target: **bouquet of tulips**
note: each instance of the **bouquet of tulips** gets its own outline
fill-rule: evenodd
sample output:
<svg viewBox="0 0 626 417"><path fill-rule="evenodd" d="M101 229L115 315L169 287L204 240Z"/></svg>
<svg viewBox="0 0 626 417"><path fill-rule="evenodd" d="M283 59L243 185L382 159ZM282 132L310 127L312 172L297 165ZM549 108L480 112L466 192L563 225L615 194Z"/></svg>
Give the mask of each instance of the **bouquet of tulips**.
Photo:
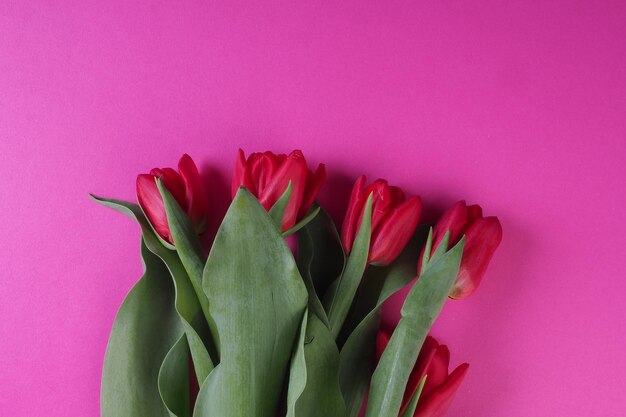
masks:
<svg viewBox="0 0 626 417"><path fill-rule="evenodd" d="M340 233L328 213L314 201L325 180L324 164L310 171L300 150L290 154L254 153L247 158L240 149L232 181L232 201L216 233L207 237L211 203L194 161L186 154L181 158L177 169L155 169L136 178L138 204L91 196L100 203L125 214L137 222L142 230L141 254L146 271L122 303L111 332L102 377L101 410L104 417L340 417L443 416L469 367L464 363L448 374L449 351L427 334L447 298L462 299L475 291L503 234L497 217L483 217L481 207L457 202L433 225L419 225L422 204L419 197L406 197L402 190L379 179L368 185L362 176L354 185ZM402 307L400 320L394 328L380 324L381 306L391 295L412 283Z"/></svg>

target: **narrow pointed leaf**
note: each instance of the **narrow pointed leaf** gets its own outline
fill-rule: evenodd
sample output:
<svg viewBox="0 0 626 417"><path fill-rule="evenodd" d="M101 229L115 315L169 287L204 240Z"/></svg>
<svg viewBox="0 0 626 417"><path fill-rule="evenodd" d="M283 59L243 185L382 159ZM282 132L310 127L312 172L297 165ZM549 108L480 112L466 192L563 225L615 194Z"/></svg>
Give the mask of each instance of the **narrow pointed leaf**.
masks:
<svg viewBox="0 0 626 417"><path fill-rule="evenodd" d="M318 215L320 211L320 207L319 206L315 208L312 208L306 216L291 228L283 233L283 237L287 237L299 231L314 219Z"/></svg>
<svg viewBox="0 0 626 417"><path fill-rule="evenodd" d="M414 416L418 403L420 397L424 387L426 381L427 375L424 375L421 380L416 391L411 398L411 399L407 405L404 412L401 417L414 417Z"/></svg>
<svg viewBox="0 0 626 417"><path fill-rule="evenodd" d="M211 337L206 339L208 351L213 363L217 362L219 355L219 345L214 323L208 311L208 300L202 289L202 277L205 261L203 252L198 237L188 216L181 208L170 192L164 187L160 179L156 179L157 185L163 199L169 226L177 253L186 271L209 328Z"/></svg>
<svg viewBox="0 0 626 417"><path fill-rule="evenodd" d="M372 208L372 195L370 194L364 208L362 221L352 249L347 260L345 269L339 278L328 311L331 332L336 339L339 334L342 326L347 316L366 267L370 244L371 232Z"/></svg>
<svg viewBox="0 0 626 417"><path fill-rule="evenodd" d="M375 342L380 320L380 311L383 304L390 296L407 285L415 278L417 261L416 257L424 243L425 229L419 228L414 237L407 245L401 254L391 265L382 268L372 267L365 276L364 287L366 291L370 289L378 297L374 306L369 306L356 314L360 320L343 345L340 356L340 377L341 387L346 403L347 411L346 416L355 417L359 414L375 365ZM382 288L375 290L377 286Z"/></svg>
<svg viewBox="0 0 626 417"><path fill-rule="evenodd" d="M434 255L409 293L403 305L401 312L401 318L373 374L367 408L366 417L385 417L398 415L404 392L410 373L414 366L423 343L433 323L440 311L454 282L459 269L465 238L448 252Z"/></svg>
<svg viewBox="0 0 626 417"><path fill-rule="evenodd" d="M290 199L292 191L292 183L293 182L289 181L288 185L281 197L276 201L269 211L270 216L281 232L282 230L282 223L286 209Z"/></svg>

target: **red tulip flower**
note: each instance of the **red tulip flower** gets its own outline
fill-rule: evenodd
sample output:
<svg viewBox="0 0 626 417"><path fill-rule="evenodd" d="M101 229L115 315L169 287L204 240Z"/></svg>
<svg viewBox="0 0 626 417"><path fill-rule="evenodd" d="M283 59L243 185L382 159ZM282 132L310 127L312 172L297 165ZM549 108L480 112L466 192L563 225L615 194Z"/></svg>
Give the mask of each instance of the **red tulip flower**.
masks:
<svg viewBox="0 0 626 417"><path fill-rule="evenodd" d="M403 399L399 416L403 414L408 404L418 388L422 378L426 375L426 381L418 401L414 417L442 417L449 407L455 394L467 372L469 364L463 363L448 375L449 357L449 350L445 345L441 345L432 337L428 335L422 347L413 370L410 375ZM376 347L377 357L379 360L390 339L391 332L381 328L377 334Z"/></svg>
<svg viewBox="0 0 626 417"><path fill-rule="evenodd" d="M459 201L446 211L436 224L433 233L433 243L432 252L434 252L448 230L450 234L449 247L453 247L465 234L466 238L459 272L449 296L454 299L462 299L473 293L478 286L496 249L502 240L502 229L498 217L482 217L482 208L478 205L467 206L465 201Z"/></svg>
<svg viewBox="0 0 626 417"><path fill-rule="evenodd" d="M156 184L155 178L160 178L164 187L170 192L180 206L188 215L197 233L201 234L205 231L207 226L208 198L205 187L195 164L189 155L184 154L179 161L178 168L179 172L171 168L153 168L149 174L142 174L138 175L136 184L138 201L147 217L158 234L169 243L173 243L162 198Z"/></svg>
<svg viewBox="0 0 626 417"><path fill-rule="evenodd" d="M300 150L294 150L289 155L281 154L277 155L271 152L253 153L246 159L244 152L240 148L232 181L232 196L234 197L239 187L243 186L251 193L256 196L264 208L269 211L284 193L291 180L291 195L282 220L282 230L286 231L295 225L298 220L304 217L313 203L325 179L325 165L320 163L315 172L309 171L305 158Z"/></svg>
<svg viewBox="0 0 626 417"><path fill-rule="evenodd" d="M364 188L366 177L361 175L354 185L342 229L341 237L346 253L350 252L359 230L365 205L369 195L373 194L370 248L368 258L368 262L375 265L388 265L397 257L413 235L418 223L422 207L420 197L405 198L405 194L400 188L388 185L387 181L379 179Z"/></svg>

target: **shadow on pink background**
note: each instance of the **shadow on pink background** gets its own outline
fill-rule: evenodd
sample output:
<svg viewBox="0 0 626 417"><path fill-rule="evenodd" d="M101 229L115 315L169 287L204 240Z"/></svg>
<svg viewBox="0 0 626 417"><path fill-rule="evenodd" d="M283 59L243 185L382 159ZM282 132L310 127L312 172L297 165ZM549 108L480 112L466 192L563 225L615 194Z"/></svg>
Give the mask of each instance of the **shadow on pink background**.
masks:
<svg viewBox="0 0 626 417"><path fill-rule="evenodd" d="M174 165L184 151L199 161L215 198L226 196L236 149L287 151L301 147L311 162L326 162L330 178L321 199L340 220L352 180L361 173L386 179L423 198L431 218L459 198L483 205L486 214L500 216L505 238L478 292L464 302L448 302L433 334L450 346L453 364L469 361L470 371L448 416L626 416L626 318L626 222L623 217L626 200L626 3L615 1L495 2L238 2L16 1L0 2L0 235L2 239L0 283L0 416L98 416L102 361L110 328L123 297L140 275L139 231L129 220L88 200L87 193L133 200L135 175L156 166Z"/></svg>

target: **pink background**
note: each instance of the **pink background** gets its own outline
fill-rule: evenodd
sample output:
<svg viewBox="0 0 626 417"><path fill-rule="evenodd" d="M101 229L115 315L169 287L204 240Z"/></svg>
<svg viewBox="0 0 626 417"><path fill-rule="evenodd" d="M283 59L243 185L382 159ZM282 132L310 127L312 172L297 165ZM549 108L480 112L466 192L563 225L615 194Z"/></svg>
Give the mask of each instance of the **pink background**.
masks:
<svg viewBox="0 0 626 417"><path fill-rule="evenodd" d="M129 220L88 200L87 192L133 200L135 175L156 166L174 165L182 152L189 152L200 164L215 199L226 197L236 149L286 151L301 147L311 162L326 162L330 179L321 199L340 220L352 180L361 173L387 179L424 198L430 218L458 199L481 203L486 213L500 216L505 238L478 293L464 302L448 303L433 333L451 347L453 363L471 362L470 372L451 409L449 416L626 416L626 302L626 224L624 220L626 163L626 3L617 1L466 1L242 2L0 1L0 234L2 243L0 278L0 416L98 416L102 359L116 309L141 272L138 229Z"/></svg>

